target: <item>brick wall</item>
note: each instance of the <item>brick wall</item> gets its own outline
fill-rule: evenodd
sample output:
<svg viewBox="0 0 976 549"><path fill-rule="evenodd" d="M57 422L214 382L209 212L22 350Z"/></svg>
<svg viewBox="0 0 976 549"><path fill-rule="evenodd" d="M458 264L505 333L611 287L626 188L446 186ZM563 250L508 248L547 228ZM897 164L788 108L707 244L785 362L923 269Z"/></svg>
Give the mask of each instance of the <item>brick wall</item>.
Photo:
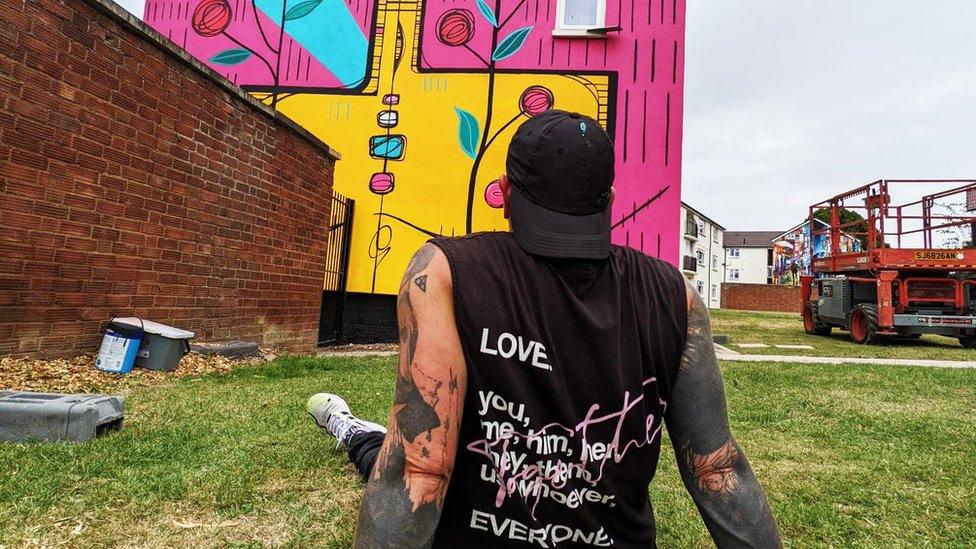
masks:
<svg viewBox="0 0 976 549"><path fill-rule="evenodd" d="M800 308L801 290L799 286L794 286L759 284L729 283L722 283L721 308L726 309L769 311L799 312Z"/></svg>
<svg viewBox="0 0 976 549"><path fill-rule="evenodd" d="M140 316L195 331L199 340L244 339L291 348L311 348L316 341L323 275L325 231L334 164L339 155L290 121L270 111L191 58L107 0L32 0L0 3L0 354L66 355L96 350L104 322L111 316Z"/></svg>

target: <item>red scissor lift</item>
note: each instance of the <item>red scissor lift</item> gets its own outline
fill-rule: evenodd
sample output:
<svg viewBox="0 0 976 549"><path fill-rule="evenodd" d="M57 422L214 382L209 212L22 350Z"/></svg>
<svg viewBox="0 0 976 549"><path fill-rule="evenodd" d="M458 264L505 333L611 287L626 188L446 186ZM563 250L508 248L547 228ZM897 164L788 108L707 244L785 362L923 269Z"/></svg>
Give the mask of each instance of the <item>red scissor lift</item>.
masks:
<svg viewBox="0 0 976 549"><path fill-rule="evenodd" d="M805 332L825 336L835 327L848 331L857 343L877 343L892 337L918 337L923 334L938 334L958 338L963 347L976 348L976 248L936 248L933 237L950 228L969 229L976 224L976 217L967 212L976 209L976 179L968 180L880 180L810 206L811 240L821 236L829 239L829 255L812 258L812 276L801 276L801 308ZM892 204L891 194L908 192L919 187L935 190L917 200L897 205ZM860 251L841 252L843 234L859 239L862 244ZM815 212L823 209L830 212L829 227L813 223ZM841 222L841 214L844 209L861 214L865 221ZM964 204L967 213L937 211L944 204Z"/></svg>

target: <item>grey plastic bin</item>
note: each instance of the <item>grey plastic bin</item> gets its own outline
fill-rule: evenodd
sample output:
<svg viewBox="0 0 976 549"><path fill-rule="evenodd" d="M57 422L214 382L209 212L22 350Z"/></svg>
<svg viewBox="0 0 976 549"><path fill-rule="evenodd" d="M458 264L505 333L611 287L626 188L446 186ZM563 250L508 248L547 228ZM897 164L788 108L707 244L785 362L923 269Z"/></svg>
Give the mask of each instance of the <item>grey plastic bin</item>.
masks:
<svg viewBox="0 0 976 549"><path fill-rule="evenodd" d="M86 394L57 394L9 391L0 391L0 441L16 442L31 441L86 441L107 432L122 429L124 415L124 397Z"/></svg>
<svg viewBox="0 0 976 549"><path fill-rule="evenodd" d="M141 329L145 332L135 359L135 366L153 370L171 371L176 369L183 356L190 352L189 340L196 335L192 332L150 321L132 317L126 318L113 318L112 322L119 323Z"/></svg>

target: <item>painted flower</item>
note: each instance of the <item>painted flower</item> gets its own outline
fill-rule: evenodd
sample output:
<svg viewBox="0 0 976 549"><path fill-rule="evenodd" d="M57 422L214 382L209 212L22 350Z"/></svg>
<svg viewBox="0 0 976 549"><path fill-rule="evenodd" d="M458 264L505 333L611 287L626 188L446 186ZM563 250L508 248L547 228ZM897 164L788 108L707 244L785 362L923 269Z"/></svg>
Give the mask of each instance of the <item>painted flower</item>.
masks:
<svg viewBox="0 0 976 549"><path fill-rule="evenodd" d="M554 104L554 98L552 92L548 89L542 86L535 85L526 88L520 97L519 102L521 112L530 117L535 116L543 112L552 108Z"/></svg>
<svg viewBox="0 0 976 549"><path fill-rule="evenodd" d="M492 182L486 187L484 197L487 204L493 208L501 208L504 204L503 194L497 180Z"/></svg>
<svg viewBox="0 0 976 549"><path fill-rule="evenodd" d="M437 23L437 37L439 41L446 45L454 47L462 46L468 43L474 37L475 21L473 15L469 10L463 9L451 9L442 14Z"/></svg>
<svg viewBox="0 0 976 549"><path fill-rule="evenodd" d="M209 37L217 35L224 31L230 23L232 12L228 0L201 0L194 11L192 18L192 26L194 31L198 34L205 37Z"/></svg>

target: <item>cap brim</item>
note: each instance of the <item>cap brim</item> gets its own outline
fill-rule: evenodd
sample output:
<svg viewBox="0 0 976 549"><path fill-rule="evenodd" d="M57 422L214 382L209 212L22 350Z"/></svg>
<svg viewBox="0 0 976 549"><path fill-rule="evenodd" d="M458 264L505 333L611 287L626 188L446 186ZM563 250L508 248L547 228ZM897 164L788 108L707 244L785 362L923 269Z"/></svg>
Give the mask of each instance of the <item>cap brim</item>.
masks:
<svg viewBox="0 0 976 549"><path fill-rule="evenodd" d="M510 202L510 213L512 229L516 241L522 249L529 253L542 256L560 258L604 259L610 255L611 248L610 235L610 207L599 213L587 215L574 215L552 211L536 204L523 195L517 188L512 186Z"/></svg>

